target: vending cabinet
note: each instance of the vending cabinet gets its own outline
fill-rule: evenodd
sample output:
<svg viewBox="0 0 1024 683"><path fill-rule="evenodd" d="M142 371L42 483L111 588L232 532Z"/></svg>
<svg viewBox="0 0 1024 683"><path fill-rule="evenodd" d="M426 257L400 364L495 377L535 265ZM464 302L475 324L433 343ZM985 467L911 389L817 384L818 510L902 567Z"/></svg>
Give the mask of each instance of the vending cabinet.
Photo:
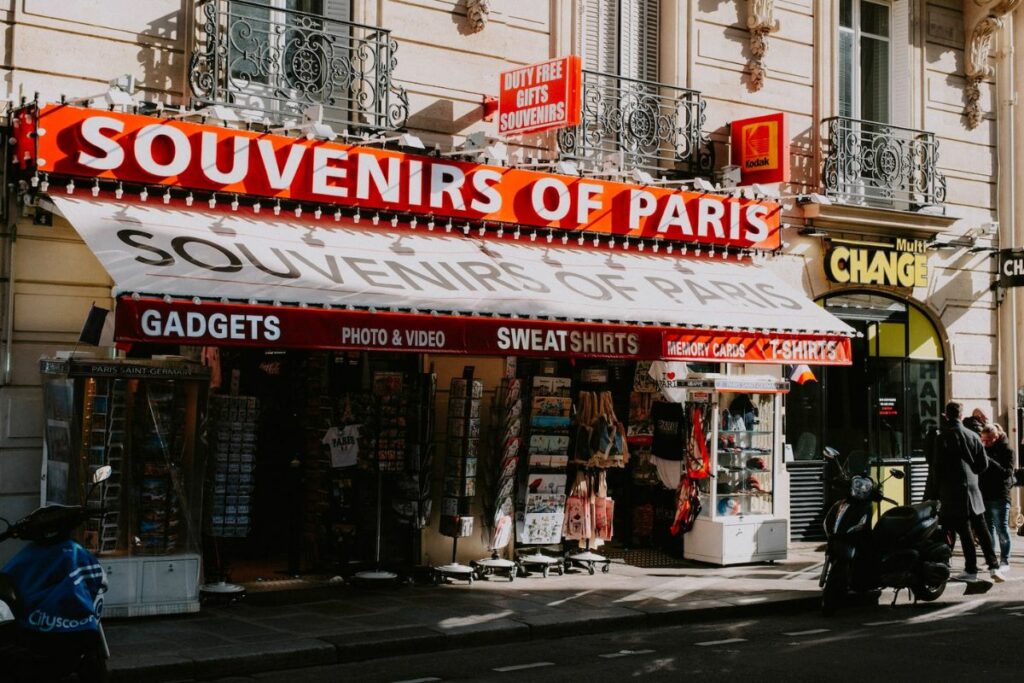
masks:
<svg viewBox="0 0 1024 683"><path fill-rule="evenodd" d="M79 541L97 556L108 575L109 590L104 599L104 616L137 616L199 611L199 597L202 499L205 456L200 437L210 373L200 365L186 361L93 360L42 359L45 423L43 504L78 504L85 499L93 470L110 464L114 474L94 491L85 504L108 511L79 530Z"/></svg>
<svg viewBox="0 0 1024 683"><path fill-rule="evenodd" d="M741 376L706 376L688 383L689 402L709 404L706 442L710 458L710 476L698 481L702 510L684 541L685 558L721 565L726 565L787 559L788 517L776 502L777 476L782 466L781 396L790 388L788 381L767 377Z"/></svg>

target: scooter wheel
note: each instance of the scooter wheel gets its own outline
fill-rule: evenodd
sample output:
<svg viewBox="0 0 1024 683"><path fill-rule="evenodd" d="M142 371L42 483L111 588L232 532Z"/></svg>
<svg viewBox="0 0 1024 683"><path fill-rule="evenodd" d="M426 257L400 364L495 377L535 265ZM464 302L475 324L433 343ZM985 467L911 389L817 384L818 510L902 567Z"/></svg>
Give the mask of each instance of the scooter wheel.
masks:
<svg viewBox="0 0 1024 683"><path fill-rule="evenodd" d="M944 581L934 586L929 586L922 583L913 586L911 589L916 599L925 602L931 602L937 600L944 592L947 583Z"/></svg>

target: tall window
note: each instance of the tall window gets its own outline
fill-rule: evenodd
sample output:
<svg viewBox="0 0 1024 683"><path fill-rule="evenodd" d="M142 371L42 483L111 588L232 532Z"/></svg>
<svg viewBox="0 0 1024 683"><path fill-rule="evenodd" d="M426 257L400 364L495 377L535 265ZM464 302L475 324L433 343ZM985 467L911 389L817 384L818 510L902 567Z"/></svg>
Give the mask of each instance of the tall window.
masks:
<svg viewBox="0 0 1024 683"><path fill-rule="evenodd" d="M658 81L659 23L660 0L583 0L580 30L580 43L584 69L646 81Z"/></svg>
<svg viewBox="0 0 1024 683"><path fill-rule="evenodd" d="M891 66L892 62L891 19L891 4L869 0L839 0L839 106L841 116L883 123L891 123Z"/></svg>

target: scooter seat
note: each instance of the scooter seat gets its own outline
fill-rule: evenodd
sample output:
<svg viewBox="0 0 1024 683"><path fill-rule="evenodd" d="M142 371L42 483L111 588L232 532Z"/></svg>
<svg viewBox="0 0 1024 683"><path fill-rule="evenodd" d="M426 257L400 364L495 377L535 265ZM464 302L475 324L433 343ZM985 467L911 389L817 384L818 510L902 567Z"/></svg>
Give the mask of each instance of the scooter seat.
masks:
<svg viewBox="0 0 1024 683"><path fill-rule="evenodd" d="M883 514L879 519L875 527L874 533L883 544L897 541L924 525L937 515L936 507L934 501L926 501L912 505L894 507Z"/></svg>

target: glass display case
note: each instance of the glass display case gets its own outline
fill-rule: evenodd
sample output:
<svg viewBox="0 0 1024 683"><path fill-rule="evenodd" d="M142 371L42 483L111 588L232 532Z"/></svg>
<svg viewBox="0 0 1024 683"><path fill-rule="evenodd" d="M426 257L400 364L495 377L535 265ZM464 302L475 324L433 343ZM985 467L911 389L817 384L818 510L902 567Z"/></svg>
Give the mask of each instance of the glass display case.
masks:
<svg viewBox="0 0 1024 683"><path fill-rule="evenodd" d="M687 558L721 565L785 559L788 545L788 521L776 500L777 474L782 467L781 398L788 390L789 382L770 377L708 375L688 381L688 403L704 406L706 445L710 460L710 477L698 480L702 510L684 543L684 553Z"/></svg>
<svg viewBox="0 0 1024 683"><path fill-rule="evenodd" d="M109 480L95 489L85 504L108 511L103 517L90 520L80 531L79 541L99 558L108 574L109 590L105 597L105 616L126 616L198 611L200 525L205 457L199 436L209 378L206 368L187 361L118 361L77 359L44 359L41 363L44 395L45 433L45 486L43 503L76 504L83 501L92 474L99 466L111 465L113 472Z"/></svg>

